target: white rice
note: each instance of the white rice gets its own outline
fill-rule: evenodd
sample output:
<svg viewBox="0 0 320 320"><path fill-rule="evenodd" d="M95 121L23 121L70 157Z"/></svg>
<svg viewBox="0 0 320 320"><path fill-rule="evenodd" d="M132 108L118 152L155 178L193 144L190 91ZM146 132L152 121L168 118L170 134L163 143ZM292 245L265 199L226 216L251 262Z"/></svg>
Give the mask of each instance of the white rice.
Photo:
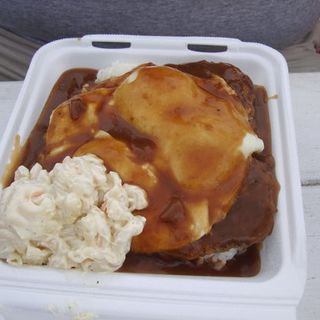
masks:
<svg viewBox="0 0 320 320"><path fill-rule="evenodd" d="M200 265L205 262L209 263L214 269L218 271L222 269L226 264L229 260L231 260L237 255L245 252L246 248L239 247L237 248L232 248L226 251L212 253L199 258L196 262Z"/></svg>
<svg viewBox="0 0 320 320"><path fill-rule="evenodd" d="M137 64L132 63L128 63L117 61L113 61L112 64L102 69L98 70L96 82L100 82L113 77L119 76L129 71L138 66Z"/></svg>

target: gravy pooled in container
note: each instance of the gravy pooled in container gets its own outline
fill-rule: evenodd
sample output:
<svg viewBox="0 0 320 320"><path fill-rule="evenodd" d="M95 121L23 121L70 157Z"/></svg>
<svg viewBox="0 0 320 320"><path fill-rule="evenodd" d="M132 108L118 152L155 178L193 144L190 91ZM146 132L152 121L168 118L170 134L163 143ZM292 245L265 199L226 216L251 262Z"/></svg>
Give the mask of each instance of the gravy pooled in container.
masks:
<svg viewBox="0 0 320 320"><path fill-rule="evenodd" d="M106 168L119 174L124 183L133 184L146 191L148 202L148 207L133 213L144 217L146 221L142 233L132 238L131 249L120 271L182 274L252 276L258 273L260 268L259 248L261 243L272 231L279 187L274 172L274 162L271 152L271 140L266 91L262 87L254 86L249 77L231 64L201 62L179 65L157 66L150 64L141 65L122 75L95 82L96 70L86 69L74 69L65 72L55 84L41 115L27 142L24 155L21 164L29 168L38 162L48 171L68 156L77 157L92 154L102 159Z"/></svg>

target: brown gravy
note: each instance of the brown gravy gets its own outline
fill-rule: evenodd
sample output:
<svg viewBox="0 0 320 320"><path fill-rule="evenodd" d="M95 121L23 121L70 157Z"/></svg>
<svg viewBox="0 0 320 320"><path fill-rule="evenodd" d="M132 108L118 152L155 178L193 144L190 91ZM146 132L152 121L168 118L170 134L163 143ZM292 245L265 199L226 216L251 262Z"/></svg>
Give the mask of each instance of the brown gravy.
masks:
<svg viewBox="0 0 320 320"><path fill-rule="evenodd" d="M126 258L125 263L119 271L122 272L147 273L180 275L215 276L220 276L249 277L254 276L259 273L261 265L260 256L260 245L253 245L248 248L246 252L238 256L232 260L220 271L216 271L207 264L197 265L196 263L189 261L182 262L181 260L168 259L162 258L157 255L144 255L129 253Z"/></svg>
<svg viewBox="0 0 320 320"><path fill-rule="evenodd" d="M253 241L247 251L229 262L222 271L216 271L206 264L199 266L192 262L183 262L179 259L162 257L155 255L144 255L129 253L124 265L119 272L157 273L195 275L241 276L246 277L256 275L260 269L259 245ZM92 85L96 76L96 70L90 69L72 69L65 72L56 83L52 90L45 106L26 144L25 151L21 164L29 168L37 161L38 155L44 147L44 136L49 124L49 119L52 111L61 103L79 93L84 84ZM270 164L267 169L273 174L273 159L271 153L271 145L270 128L267 107L267 100L265 90L261 87L255 87L254 90L250 79L245 76L240 79L246 84L239 88L239 76L225 64L212 64L211 70L225 79L238 94L244 105L249 108L254 104L252 124L259 136L263 138L266 147L264 153L258 156L262 162L267 159ZM137 133L132 134L131 128L127 128L125 123L114 124L115 119L110 118L103 122L103 129L109 132L115 137L125 141L133 148L137 143L143 147L144 160L148 160L152 155L153 146L151 141ZM203 78L208 77L207 70L208 65L203 62L184 65L170 65L181 70ZM238 228L236 223L216 228L223 230L219 236L222 244L228 232L233 232ZM81 112L81 105L75 103L72 113L77 118ZM251 199L258 198L258 202L265 196L258 191L250 195ZM236 210L235 221L240 222L242 213ZM249 214L250 219L255 219L255 214ZM273 218L267 227L272 228ZM174 204L179 208L179 202ZM139 153L140 148L134 153ZM277 190L276 184L273 190ZM245 214L245 219L249 218ZM244 206L243 210L248 209Z"/></svg>
<svg viewBox="0 0 320 320"><path fill-rule="evenodd" d="M40 115L40 116L27 141L24 156L21 164L29 168L37 162L38 155L44 146L45 141L44 140L45 134L48 128L50 116L53 110L61 103L75 95L80 93L83 85L87 83L92 83L96 78L97 71L92 69L73 69L63 73L63 74L57 81L54 86Z"/></svg>

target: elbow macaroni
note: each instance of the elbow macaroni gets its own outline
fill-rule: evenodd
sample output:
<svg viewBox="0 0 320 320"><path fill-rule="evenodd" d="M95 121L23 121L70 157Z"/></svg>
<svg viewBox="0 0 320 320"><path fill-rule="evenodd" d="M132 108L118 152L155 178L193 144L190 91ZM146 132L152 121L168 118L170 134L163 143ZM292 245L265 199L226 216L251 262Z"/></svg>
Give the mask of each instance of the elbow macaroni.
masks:
<svg viewBox="0 0 320 320"><path fill-rule="evenodd" d="M118 174L114 172L107 173L102 161L94 155L86 155L81 157L66 157L62 163L56 164L51 172L42 169L39 164L35 164L30 171L21 165L16 172L14 182L8 187L3 190L0 202L0 258L12 264L21 264L46 265L57 268L69 269L76 268L88 271L114 271L121 267L130 248L131 239L142 232L145 222L145 217L131 214L135 210L141 210L147 206L146 194L141 188L131 185L123 184Z"/></svg>

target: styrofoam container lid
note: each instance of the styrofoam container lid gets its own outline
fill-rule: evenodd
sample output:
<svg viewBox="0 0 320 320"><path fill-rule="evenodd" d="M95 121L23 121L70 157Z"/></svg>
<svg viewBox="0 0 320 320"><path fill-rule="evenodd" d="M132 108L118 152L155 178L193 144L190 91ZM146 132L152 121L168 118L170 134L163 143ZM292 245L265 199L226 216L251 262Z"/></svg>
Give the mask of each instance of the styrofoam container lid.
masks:
<svg viewBox="0 0 320 320"><path fill-rule="evenodd" d="M294 128L290 96L287 65L282 55L272 48L259 44L242 42L237 39L193 37L163 37L112 35L90 35L79 38L59 40L43 46L34 56L15 106L0 144L0 176L2 176L11 153L15 137L18 133L24 142L34 126L55 82L64 71L73 68L103 68L115 61L138 64L148 62L157 64L174 63L184 63L203 60L233 64L249 75L253 82L266 88L269 96L277 95L277 99L269 99L269 107L273 144L273 152L276 163L276 174L281 187L275 224L272 235L265 240L261 254L262 268L258 275L250 278L194 276L182 276L122 273L86 273L78 271L64 271L41 267L24 266L19 268L0 262L0 319L85 319L172 319L295 319L296 307L303 293L306 276L306 242Z"/></svg>

